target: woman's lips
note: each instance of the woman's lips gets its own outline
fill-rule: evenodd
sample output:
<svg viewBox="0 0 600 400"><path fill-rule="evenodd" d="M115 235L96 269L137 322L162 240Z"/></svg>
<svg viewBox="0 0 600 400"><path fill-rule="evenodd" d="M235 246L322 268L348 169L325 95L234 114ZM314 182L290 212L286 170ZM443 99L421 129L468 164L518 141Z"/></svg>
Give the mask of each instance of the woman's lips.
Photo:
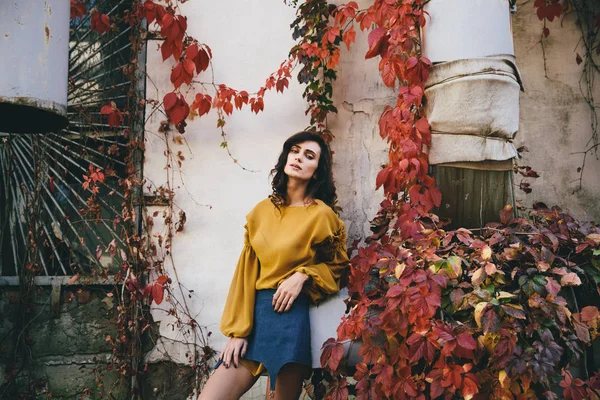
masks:
<svg viewBox="0 0 600 400"><path fill-rule="evenodd" d="M292 164L289 166L299 171L302 170L300 166L299 168L299 166L295 164Z"/></svg>

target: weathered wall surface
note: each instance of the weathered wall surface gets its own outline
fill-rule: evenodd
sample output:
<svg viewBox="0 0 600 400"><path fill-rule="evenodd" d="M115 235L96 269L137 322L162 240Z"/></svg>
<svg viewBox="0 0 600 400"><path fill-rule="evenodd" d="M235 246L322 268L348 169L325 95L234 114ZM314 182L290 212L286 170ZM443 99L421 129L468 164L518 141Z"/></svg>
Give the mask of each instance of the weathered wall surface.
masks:
<svg viewBox="0 0 600 400"><path fill-rule="evenodd" d="M528 2L518 7L518 11L513 17L513 30L515 46L515 53L525 89L521 96L520 130L516 138L517 146L526 145L529 150L519 164L530 166L540 173L540 178L532 180L533 193L526 195L517 190L516 198L524 204L530 204L534 201L542 201L549 205L558 205L573 212L579 217L600 221L600 161L592 154L587 157L581 190L579 188L579 174L577 170L582 164L582 154L574 154L588 148L592 132L590 122L590 109L585 103L580 88L583 64L579 65L575 62L577 52L582 55L581 49L575 50L581 35L573 14L568 16L561 22L548 23L551 34L545 41L545 51L547 79L544 75L544 56L540 40L543 24L536 16L532 3ZM599 74L595 73L596 84L595 97L597 102L600 95Z"/></svg>
<svg viewBox="0 0 600 400"><path fill-rule="evenodd" d="M177 233L172 250L173 258L181 283L193 292L187 302L195 318L212 333L209 344L220 350L226 341L218 329L228 287L242 246L245 215L256 203L270 194L269 171L274 165L285 138L309 125L304 112L306 106L301 96L304 87L293 81L284 94L268 93L265 98L265 111L257 115L245 110L227 118L226 130L231 151L240 164L257 172L242 171L219 146L222 140L220 133L215 127L216 116L213 112L188 124L185 135L186 145L175 145L169 135L169 145L176 152L181 150L186 159L183 163L182 174L174 173L175 203L186 212L187 220L184 232ZM375 176L386 155L376 129L376 121L385 104L393 100L393 92L379 84L375 61L356 63L366 51L366 38L359 34L356 58L344 52L336 96L340 115L333 120L335 161L334 169L340 201L351 238L358 238L368 231L368 221L374 214L381 199L373 195ZM215 81L238 89L257 90L286 57L293 44L289 25L295 17L295 9L278 2L262 2L257 0L240 3L231 1L214 2L209 5L189 2L184 10L193 35L211 46L214 58ZM147 125L146 157L143 175L156 186L165 185L165 137L157 132L163 115L152 115ZM169 78L172 60L163 63L156 43L150 42L148 49L148 98L160 99L171 88ZM168 358L185 363L186 347L164 340L147 357L153 363ZM161 321L161 334L173 340L180 340L181 336L169 326L170 319L157 307L154 313L156 320ZM245 398L264 398L264 379ZM155 232L161 232L161 218L155 218ZM163 211L161 207L152 207L148 212ZM200 80L208 80L210 75L200 76Z"/></svg>
<svg viewBox="0 0 600 400"><path fill-rule="evenodd" d="M301 94L304 88L293 81L284 94L268 93L265 98L265 112L255 115L246 110L227 118L226 130L231 151L240 164L257 172L243 171L219 146L222 140L215 126L216 117L213 112L188 124L183 145L175 145L173 132L166 137L158 132L159 123L166 118L158 113L151 116L146 126L147 146L144 175L156 187L165 184L165 139L176 154L180 150L185 157L181 170L172 175L176 206L186 211L187 221L184 231L176 235L172 250L173 258L187 303L193 316L212 333L209 343L219 351L226 342L218 328L227 290L242 245L244 217L254 204L270 193L268 174L275 162L285 138L308 125ZM534 184L534 193L526 197L519 195L524 204L538 198L550 204L558 203L582 216L584 208L600 220L600 208L591 200L600 198L596 160L587 162L583 191L573 194L579 157L570 153L582 150L589 136L589 113L578 90L579 70L570 54L578 38L576 29L570 27L573 21L566 19L564 28L555 27L546 49L550 79L544 78L541 48L538 43L541 26L532 7L525 4L513 18L517 59L527 91L521 96L521 128L517 137L519 144L525 143L531 151L521 163L531 165L543 175ZM367 49L366 35L359 31L352 52L343 49L337 81L334 86L334 99L340 113L329 120L334 135L334 169L340 201L350 240L368 234L369 220L376 214L382 194L374 191L376 174L387 159L386 145L379 136L377 123L384 106L394 103L396 94L382 84L377 73L377 60L363 60ZM241 2L229 1L186 4L184 10L193 35L211 46L214 55L215 81L239 89L256 90L285 57L293 43L289 29L295 10L279 2L249 1ZM147 357L152 364L168 358L185 364L189 348L174 343L186 338L169 324L172 320L157 306L153 315L161 324L161 333L165 338ZM168 80L173 61L162 62L157 42L150 42L148 49L148 97L160 100L171 86ZM244 398L263 398L265 393L263 380ZM155 221L155 231L160 232L162 228L159 216ZM151 207L147 212L164 211L162 207ZM369 2L360 0L359 9L368 6ZM199 80L207 81L210 75L204 74Z"/></svg>
<svg viewBox="0 0 600 400"><path fill-rule="evenodd" d="M172 249L173 259L181 283L193 292L186 300L193 316L212 333L209 344L220 350L226 341L219 331L219 323L229 285L242 247L245 216L255 204L270 193L269 171L274 166L285 138L309 125L304 113L305 104L301 96L303 88L293 80L283 95L268 91L265 97L265 111L255 116L248 108L227 118L227 137L231 152L241 165L256 172L242 170L219 145L223 140L216 126L217 115L213 112L187 124L184 145L174 145L172 133L167 140L175 152L181 151L185 158L181 174L174 173L175 204L186 212L187 222L184 231L177 234ZM216 2L188 2L182 11L188 18L189 31L195 37L211 46L216 83L223 83L235 89L255 92L286 58L293 43L289 29L295 10L282 2L244 1L229 0ZM165 137L158 133L159 124L166 117L156 114L151 116L146 127L147 146L144 176L156 186L165 185ZM148 69L147 97L161 100L167 90L173 90L169 78L173 60L162 62L157 42L150 42L148 48ZM187 347L174 345L166 339L148 356L151 362L168 358L185 363ZM161 334L173 340L186 340L179 331L169 326L170 319L157 307L154 312L155 319L161 323ZM260 383L246 398L264 398ZM210 71L199 76L202 81L211 81ZM160 231L160 218L155 218L155 231Z"/></svg>
<svg viewBox="0 0 600 400"><path fill-rule="evenodd" d="M115 383L119 373L108 367L112 353L112 346L105 340L108 335L115 337L115 308L111 297L106 297L106 289L86 288L63 289L57 312L52 310L50 288L39 288L26 307L19 308L20 293L18 288L3 288L0 292L0 372L0 399L32 398L36 395L58 399L82 398L85 394L91 399L100 398L100 389L95 377L104 375L103 383L105 389L113 387L112 392L115 398L125 398L127 389ZM17 338L27 346L20 350L14 349Z"/></svg>

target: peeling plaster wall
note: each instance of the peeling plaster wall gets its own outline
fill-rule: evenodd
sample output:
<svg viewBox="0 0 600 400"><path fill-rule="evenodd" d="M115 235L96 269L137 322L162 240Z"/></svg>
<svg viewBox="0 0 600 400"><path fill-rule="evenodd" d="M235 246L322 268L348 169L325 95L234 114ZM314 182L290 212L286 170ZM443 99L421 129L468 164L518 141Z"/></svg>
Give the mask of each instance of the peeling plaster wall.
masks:
<svg viewBox="0 0 600 400"><path fill-rule="evenodd" d="M533 5L529 3L518 7L518 11L513 17L513 26L515 53L526 91L521 94L520 119L520 129L516 138L517 147L525 144L529 150L520 164L530 166L540 173L540 178L531 180L533 192L527 196L517 189L517 201L529 205L534 201L542 201L549 205L558 205L575 213L578 217L600 221L600 162L592 153L587 159L584 171L582 190L578 190L579 185L577 168L582 165L582 154L575 154L590 146L589 140L591 136L590 109L585 103L579 87L583 64L579 66L575 63L576 53L575 49L581 35L580 29L576 27L574 15L567 16L562 22L549 23L550 35L545 41L545 52L548 79L544 77L544 56L539 42L543 24L537 17ZM596 73L596 102L600 97L600 74Z"/></svg>

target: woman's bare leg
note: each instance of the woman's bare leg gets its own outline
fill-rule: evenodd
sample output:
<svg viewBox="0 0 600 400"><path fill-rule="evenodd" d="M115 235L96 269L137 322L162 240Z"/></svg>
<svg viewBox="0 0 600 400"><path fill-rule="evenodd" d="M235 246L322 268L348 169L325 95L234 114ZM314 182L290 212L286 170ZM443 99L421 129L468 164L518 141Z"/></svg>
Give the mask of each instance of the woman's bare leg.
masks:
<svg viewBox="0 0 600 400"><path fill-rule="evenodd" d="M274 396L270 390L270 377L267 385L266 400L297 400L302 392L304 378L309 373L310 369L309 367L294 363L291 363L284 365L277 376Z"/></svg>
<svg viewBox="0 0 600 400"><path fill-rule="evenodd" d="M240 364L237 368L232 365L227 369L222 363L210 377L197 399L198 400L237 400L254 385L258 378L252 375L249 370Z"/></svg>

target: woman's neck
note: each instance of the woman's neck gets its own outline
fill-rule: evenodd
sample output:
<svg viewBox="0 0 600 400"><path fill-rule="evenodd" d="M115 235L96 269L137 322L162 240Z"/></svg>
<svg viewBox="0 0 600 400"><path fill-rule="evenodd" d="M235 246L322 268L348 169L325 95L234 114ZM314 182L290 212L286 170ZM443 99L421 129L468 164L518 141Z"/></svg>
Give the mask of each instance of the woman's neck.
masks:
<svg viewBox="0 0 600 400"><path fill-rule="evenodd" d="M293 179L289 179L287 186L287 195L288 205L292 206L305 205L308 199L306 198L307 196L306 190L309 182L304 181L300 181Z"/></svg>

